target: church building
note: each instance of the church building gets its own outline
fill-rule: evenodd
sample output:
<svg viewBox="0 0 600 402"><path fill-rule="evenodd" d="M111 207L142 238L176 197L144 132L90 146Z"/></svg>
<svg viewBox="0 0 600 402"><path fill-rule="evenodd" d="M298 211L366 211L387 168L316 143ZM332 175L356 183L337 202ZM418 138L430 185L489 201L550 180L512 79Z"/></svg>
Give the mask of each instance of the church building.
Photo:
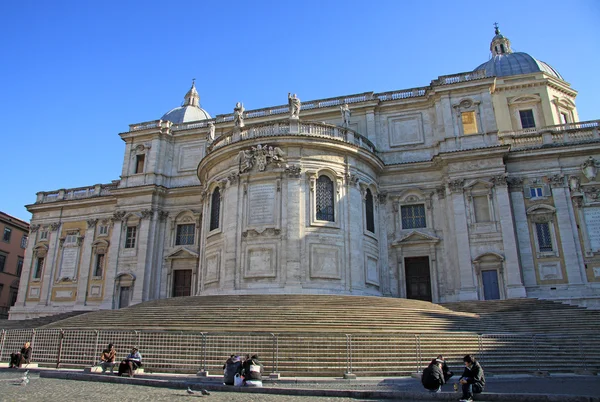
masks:
<svg viewBox="0 0 600 402"><path fill-rule="evenodd" d="M286 103L257 110L247 110L238 102L232 113L213 116L203 109L194 83L182 103L157 120L130 125L120 136L125 143L121 178L105 184L37 193L37 200L26 208L33 214L16 304L10 310L10 319L29 318L76 310L116 309L150 300L192 295L297 294L366 295L427 300L435 303L516 298L544 298L600 308L600 181L600 137L598 121L579 122L575 100L577 93L554 68L524 52L513 52L510 41L497 28L490 46L491 58L471 71L437 77L425 86L379 93L367 92L302 102L300 94L288 94Z"/></svg>

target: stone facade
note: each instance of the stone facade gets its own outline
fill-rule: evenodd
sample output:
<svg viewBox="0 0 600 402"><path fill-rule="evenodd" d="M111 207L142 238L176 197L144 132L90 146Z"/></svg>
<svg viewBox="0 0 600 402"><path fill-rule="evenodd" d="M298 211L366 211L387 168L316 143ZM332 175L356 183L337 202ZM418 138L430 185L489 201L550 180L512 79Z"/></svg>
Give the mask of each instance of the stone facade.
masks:
<svg viewBox="0 0 600 402"><path fill-rule="evenodd" d="M129 131L119 134L126 145L121 179L105 185L38 193L36 203L28 206L33 218L18 299L10 318L23 318L74 310L112 309L148 300L186 295L273 293L313 293L369 295L425 299L435 302L503 298L536 297L559 299L592 306L600 299L600 182L596 182L600 159L600 138L597 121L579 122L575 105L576 91L544 63L546 70L492 77L484 70L439 77L425 87L381 93L371 92L279 106L246 111L240 103L233 114L218 115L195 121L160 120L131 125ZM164 116L185 115L189 108L199 108L199 97L193 85L183 106Z"/></svg>

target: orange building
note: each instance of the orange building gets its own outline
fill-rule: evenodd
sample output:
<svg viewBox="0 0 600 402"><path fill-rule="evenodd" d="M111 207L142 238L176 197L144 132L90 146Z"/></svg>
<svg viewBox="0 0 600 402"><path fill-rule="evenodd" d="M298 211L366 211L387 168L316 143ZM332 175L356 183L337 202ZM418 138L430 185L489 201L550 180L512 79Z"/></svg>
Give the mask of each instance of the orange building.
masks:
<svg viewBox="0 0 600 402"><path fill-rule="evenodd" d="M0 211L0 318L8 318L8 310L16 302L22 268L26 249L29 230L29 223L23 221Z"/></svg>

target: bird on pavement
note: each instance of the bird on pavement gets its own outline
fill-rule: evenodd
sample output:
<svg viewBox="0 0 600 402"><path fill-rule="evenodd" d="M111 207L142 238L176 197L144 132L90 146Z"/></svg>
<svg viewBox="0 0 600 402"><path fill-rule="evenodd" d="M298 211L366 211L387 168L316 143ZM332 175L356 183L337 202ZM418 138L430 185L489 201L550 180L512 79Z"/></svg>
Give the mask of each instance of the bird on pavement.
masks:
<svg viewBox="0 0 600 402"><path fill-rule="evenodd" d="M189 386L187 389L187 393L190 395L196 395L199 393L195 391L193 391Z"/></svg>
<svg viewBox="0 0 600 402"><path fill-rule="evenodd" d="M201 391L202 395L210 395L210 391L209 393L206 389L202 389Z"/></svg>

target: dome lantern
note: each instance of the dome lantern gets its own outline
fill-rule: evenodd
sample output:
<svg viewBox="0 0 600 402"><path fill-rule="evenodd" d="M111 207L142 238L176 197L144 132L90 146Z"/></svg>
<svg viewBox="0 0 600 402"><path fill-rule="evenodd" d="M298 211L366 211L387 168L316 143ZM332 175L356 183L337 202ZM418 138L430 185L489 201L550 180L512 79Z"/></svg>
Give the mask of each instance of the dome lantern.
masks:
<svg viewBox="0 0 600 402"><path fill-rule="evenodd" d="M193 79L191 87L184 97L183 105L175 108L164 114L161 118L161 120L168 120L175 124L185 123L211 119L211 117L200 105L200 97L195 86L195 79Z"/></svg>
<svg viewBox="0 0 600 402"><path fill-rule="evenodd" d="M510 40L501 34L497 23L494 24L495 30L495 34L490 45L490 50L494 56L513 53L513 52L510 46Z"/></svg>

